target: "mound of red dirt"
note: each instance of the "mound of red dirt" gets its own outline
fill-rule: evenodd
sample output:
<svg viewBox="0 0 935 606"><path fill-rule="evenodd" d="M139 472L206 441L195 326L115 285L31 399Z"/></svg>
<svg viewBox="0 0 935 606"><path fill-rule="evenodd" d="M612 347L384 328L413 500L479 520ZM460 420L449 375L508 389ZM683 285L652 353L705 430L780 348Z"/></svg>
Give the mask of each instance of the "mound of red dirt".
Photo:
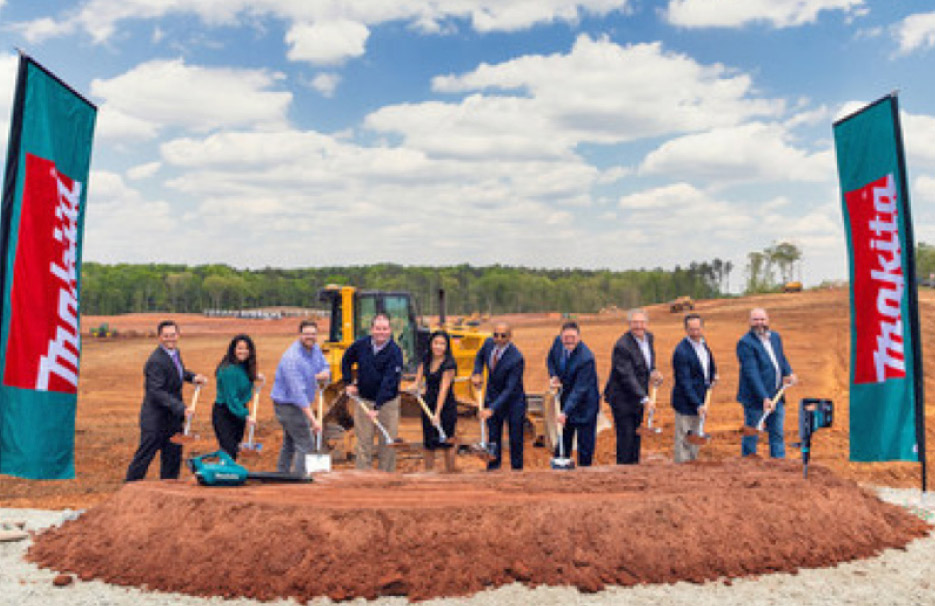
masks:
<svg viewBox="0 0 935 606"><path fill-rule="evenodd" d="M302 602L321 595L337 600L403 594L414 600L463 595L516 581L530 585L572 585L589 592L611 585L709 580L825 566L871 556L885 548L900 547L929 531L928 524L818 467L804 480L793 462L736 460L723 463L697 463L679 466L663 463L573 471L409 476L337 472L309 485L252 485L236 488L208 488L188 482L142 482L128 485L78 519L37 536L27 558L44 567L119 584L205 596L243 596L267 600L291 596Z"/></svg>

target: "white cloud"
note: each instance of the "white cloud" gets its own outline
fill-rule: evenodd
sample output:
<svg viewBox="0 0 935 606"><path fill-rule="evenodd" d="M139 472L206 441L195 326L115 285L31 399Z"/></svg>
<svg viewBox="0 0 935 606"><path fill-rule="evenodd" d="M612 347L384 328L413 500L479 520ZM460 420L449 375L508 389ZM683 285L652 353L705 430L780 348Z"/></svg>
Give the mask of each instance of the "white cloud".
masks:
<svg viewBox="0 0 935 606"><path fill-rule="evenodd" d="M648 175L678 175L685 179L698 179L722 185L732 183L753 182L802 181L819 182L828 180L834 173L834 165L829 153L810 154L789 144L789 135L781 125L752 122L738 126L716 129L669 140L648 154L640 168L640 173Z"/></svg>
<svg viewBox="0 0 935 606"><path fill-rule="evenodd" d="M15 25L14 28L22 34L27 41L33 44L37 44L47 39L58 37L73 33L76 28L76 24L71 21L57 21L48 17L44 17L32 21Z"/></svg>
<svg viewBox="0 0 935 606"><path fill-rule="evenodd" d="M332 72L324 72L316 75L310 83L311 87L327 98L332 98L336 90L341 81L341 76Z"/></svg>
<svg viewBox="0 0 935 606"><path fill-rule="evenodd" d="M172 60L155 60L141 64L126 73L107 80L96 79L91 82L91 94L104 100L102 107L102 135L118 135L150 137L164 126L178 126L201 132L230 127L278 128L287 123L286 112L292 99L291 92L269 90L281 79L279 75L263 70L212 68L186 65L182 59Z"/></svg>
<svg viewBox="0 0 935 606"><path fill-rule="evenodd" d="M907 161L911 169L923 168L929 170L935 170L935 116L920 114L909 114L905 112L901 112L900 116L907 156Z"/></svg>
<svg viewBox="0 0 935 606"><path fill-rule="evenodd" d="M633 169L625 166L614 166L602 171L598 178L597 182L601 184L609 184L617 182L630 175L633 173Z"/></svg>
<svg viewBox="0 0 935 606"><path fill-rule="evenodd" d="M859 11L864 5L864 0L670 0L665 15L669 22L677 26L691 28L714 27L740 27L755 22L763 22L777 28L794 27L816 22L821 11L842 11L847 14Z"/></svg>
<svg viewBox="0 0 935 606"><path fill-rule="evenodd" d="M919 49L926 49L935 45L935 12L930 13L919 13L908 16L894 26L894 35L899 45L899 52L904 55Z"/></svg>
<svg viewBox="0 0 935 606"><path fill-rule="evenodd" d="M88 0L78 8L64 11L58 19L44 18L36 21L15 24L22 31L31 31L38 35L62 35L80 29L88 33L96 43L105 42L114 35L120 23L129 20L159 19L171 16L195 16L208 26L243 24L262 16L285 20L292 30L297 25L345 21L364 28L392 21L404 22L423 32L437 34L450 34L458 30L449 23L453 20L467 20L477 32L524 30L538 24L557 22L575 22L585 15L604 15L615 11L626 12L630 0L465 0L454 2L439 2L435 0L402 0L391 2L376 0L345 0L341 2L303 2L295 0L210 0ZM348 39L339 37L332 39L338 47L328 50L316 41L304 40L304 44L314 45L314 56L339 54L347 48ZM298 60L305 60L300 50Z"/></svg>
<svg viewBox="0 0 935 606"><path fill-rule="evenodd" d="M436 77L432 85L436 91L454 93L481 91L502 94L471 94L458 103L429 102L384 107L366 117L365 126L380 132L402 134L407 145L434 154L464 157L487 156L541 158L565 155L582 142L612 144L649 137L737 124L753 117L781 114L783 102L754 97L751 78L720 65L701 65L686 55L664 51L659 43L620 46L606 39L594 40L582 34L568 54L528 55L495 65L484 64L468 74Z"/></svg>
<svg viewBox="0 0 935 606"><path fill-rule="evenodd" d="M285 40L290 47L286 57L293 61L305 61L318 65L330 65L339 64L348 59L362 56L365 52L365 46L370 32L366 25L345 19L330 21L318 21L311 23L296 23L287 32Z"/></svg>
<svg viewBox="0 0 935 606"><path fill-rule="evenodd" d="M155 161L134 166L127 170L127 177L132 180L139 180L148 178L154 175L161 167L161 162Z"/></svg>
<svg viewBox="0 0 935 606"><path fill-rule="evenodd" d="M5 149L10 126L9 117L11 114L19 59L17 54L0 54L0 151L4 152L0 158L6 159Z"/></svg>
<svg viewBox="0 0 935 606"><path fill-rule="evenodd" d="M182 219L166 201L151 202L144 199L140 192L127 186L118 174L107 171L92 171L89 179L88 200L86 213L84 254L86 259L111 263L132 261L143 262L166 258L166 252L186 246L186 232L180 228L183 223Z"/></svg>

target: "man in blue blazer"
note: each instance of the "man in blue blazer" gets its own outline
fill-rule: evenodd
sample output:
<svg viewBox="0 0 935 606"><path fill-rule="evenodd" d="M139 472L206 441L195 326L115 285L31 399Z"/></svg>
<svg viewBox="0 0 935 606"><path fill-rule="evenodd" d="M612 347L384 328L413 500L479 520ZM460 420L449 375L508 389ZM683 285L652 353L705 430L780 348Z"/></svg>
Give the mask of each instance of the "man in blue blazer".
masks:
<svg viewBox="0 0 935 606"><path fill-rule="evenodd" d="M591 466L596 440L596 426L600 397L594 356L588 347L581 341L579 324L571 321L563 324L560 334L555 340L547 358L547 365L552 389L561 387L561 411L557 416L557 422L563 427L562 438L562 451L556 448L556 457L563 453L565 457L570 457L574 438L577 433L578 459L578 466Z"/></svg>
<svg viewBox="0 0 935 606"><path fill-rule="evenodd" d="M769 319L766 311L760 307L750 311L750 331L739 340L736 351L740 366L740 376L737 399L744 407L744 423L755 427L765 410L772 410L765 423L769 436L770 456L774 458L785 458L784 436L784 397L773 407L772 399L783 384L792 384L796 382L796 378L784 353L781 339L778 333L769 331ZM742 440L742 456L755 455L759 436L744 436Z"/></svg>
<svg viewBox="0 0 935 606"><path fill-rule="evenodd" d="M481 421L487 423L490 444L494 459L488 462L488 470L499 469L501 465L502 447L502 432L504 421L508 426L510 449L510 461L512 470L521 470L523 466L523 433L526 410L526 400L523 384L524 358L518 349L511 343L512 333L510 326L503 322L496 324L492 339L487 339L476 355L472 381L478 389L483 382L483 371L486 366L488 377L484 409L480 414Z"/></svg>
<svg viewBox="0 0 935 606"><path fill-rule="evenodd" d="M672 359L674 382L670 401L675 411L675 435L674 458L676 463L695 460L698 456L699 446L690 444L686 439L689 432L698 433L700 426L700 415L708 413L705 398L707 390L712 387L718 377L714 357L704 338L704 327L703 320L699 314L692 313L685 316L684 321L686 336L676 347Z"/></svg>
<svg viewBox="0 0 935 606"><path fill-rule="evenodd" d="M203 385L207 383L208 379L185 368L178 349L179 328L174 321L167 320L159 323L157 330L159 345L149 357L144 367L144 396L140 413L140 444L126 472L125 481L129 482L143 479L153 458L160 452L160 479L178 479L181 467L182 446L171 442L169 438L182 431L184 419L195 412L182 401L182 388L185 381Z"/></svg>

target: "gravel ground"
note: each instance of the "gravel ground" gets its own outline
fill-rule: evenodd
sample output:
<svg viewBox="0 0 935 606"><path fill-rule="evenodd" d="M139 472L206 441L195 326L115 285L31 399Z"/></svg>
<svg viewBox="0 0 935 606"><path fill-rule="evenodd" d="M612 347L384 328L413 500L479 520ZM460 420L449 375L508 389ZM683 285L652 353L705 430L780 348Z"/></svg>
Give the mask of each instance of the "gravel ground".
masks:
<svg viewBox="0 0 935 606"><path fill-rule="evenodd" d="M935 605L935 535L910 543L905 550L888 550L876 558L844 564L831 569L807 569L794 575L779 574L699 585L684 583L608 589L595 594L583 594L569 587L542 587L531 589L515 584L465 598L432 600L423 604L435 606L505 606L533 604L537 606L608 606L612 604L696 606L823 605ZM53 586L54 572L40 569L22 559L30 541L0 543L0 606L148 606L170 604L183 606L230 605L254 605L259 602L245 599L197 598L175 594L156 593L110 585L99 582L76 582L61 588ZM922 501L919 491L879 488L881 498L901 505L931 523L935 523L935 495L928 493ZM39 530L76 516L79 512L20 509L0 509L0 522L26 520L28 530ZM373 603L380 606L402 606L408 602L400 598L384 598ZM293 601L280 600L271 604L295 605ZM332 603L325 599L315 600L312 604ZM349 604L366 604L360 598Z"/></svg>

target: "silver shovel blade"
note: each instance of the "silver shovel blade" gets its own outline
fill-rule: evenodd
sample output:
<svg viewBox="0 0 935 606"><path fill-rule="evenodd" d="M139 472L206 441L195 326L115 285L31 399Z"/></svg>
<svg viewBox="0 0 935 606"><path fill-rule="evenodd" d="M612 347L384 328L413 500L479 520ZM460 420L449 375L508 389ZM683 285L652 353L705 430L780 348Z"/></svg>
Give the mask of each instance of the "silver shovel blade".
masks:
<svg viewBox="0 0 935 606"><path fill-rule="evenodd" d="M331 463L332 463L330 454L305 454L305 466L307 474L318 473L326 473L331 472L332 468Z"/></svg>

